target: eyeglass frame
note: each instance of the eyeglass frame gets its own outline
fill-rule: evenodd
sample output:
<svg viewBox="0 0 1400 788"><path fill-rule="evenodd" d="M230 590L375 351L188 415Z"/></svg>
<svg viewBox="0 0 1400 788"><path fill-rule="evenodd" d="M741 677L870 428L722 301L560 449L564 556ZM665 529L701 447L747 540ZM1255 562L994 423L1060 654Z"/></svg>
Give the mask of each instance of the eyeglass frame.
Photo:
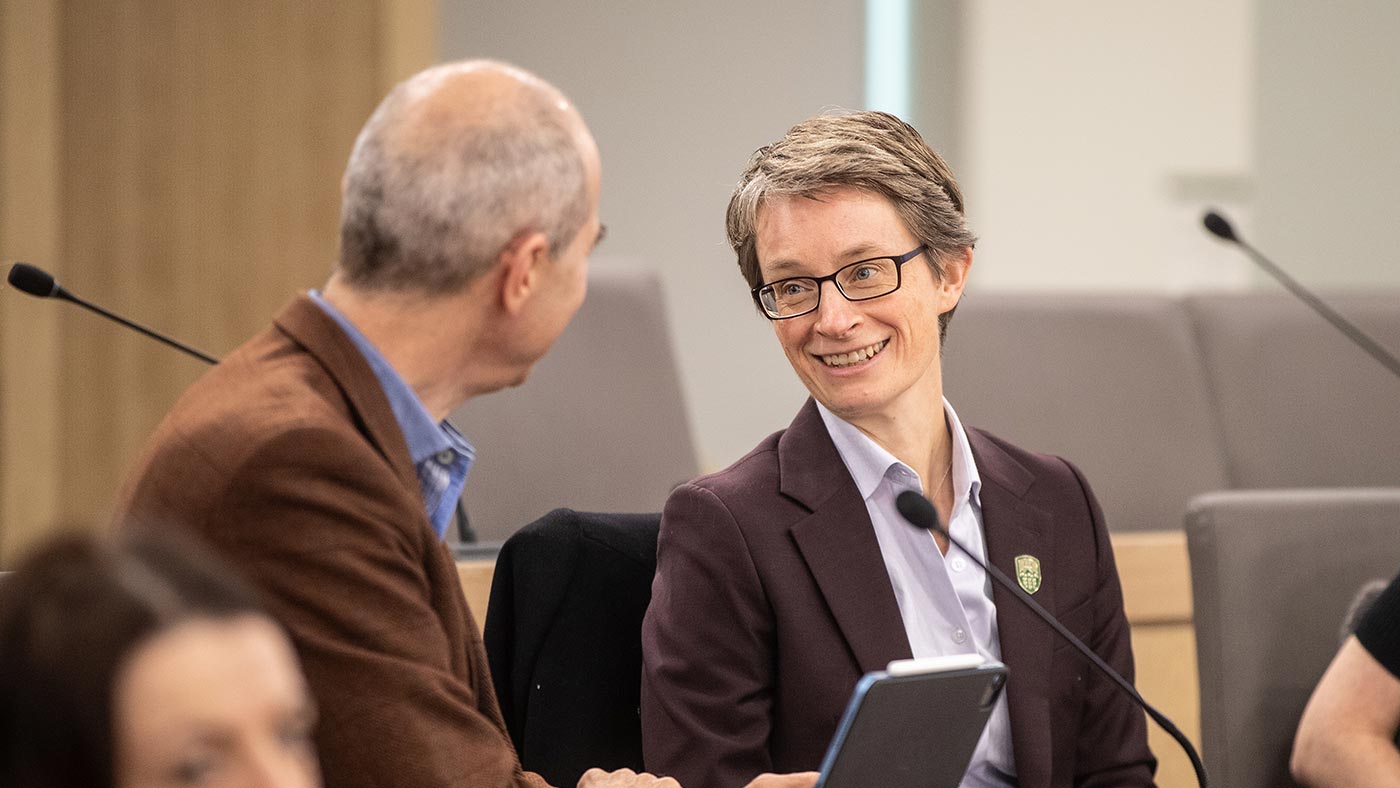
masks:
<svg viewBox="0 0 1400 788"><path fill-rule="evenodd" d="M784 320L804 316L816 311L820 307L822 284L828 281L832 282L839 295L848 301L854 303L882 298L899 290L902 285L902 265L929 251L927 244L922 244L915 249L902 255L878 256L859 260L842 266L829 275L819 277L807 276L786 277L751 289L751 295L762 314L770 320ZM896 266L896 283L892 289L878 295L852 298L846 294L837 278L840 273L852 267L880 260L891 260ZM764 305L760 294L763 290L794 280L814 281L817 298L811 309L789 315L773 316Z"/></svg>

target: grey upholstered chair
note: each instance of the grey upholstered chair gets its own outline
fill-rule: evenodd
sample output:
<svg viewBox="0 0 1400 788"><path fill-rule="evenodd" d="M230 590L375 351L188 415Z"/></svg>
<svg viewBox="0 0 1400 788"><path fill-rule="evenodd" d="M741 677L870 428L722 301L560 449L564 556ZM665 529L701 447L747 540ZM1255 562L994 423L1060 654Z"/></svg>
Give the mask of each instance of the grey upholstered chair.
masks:
<svg viewBox="0 0 1400 788"><path fill-rule="evenodd" d="M1227 486L1240 489L1320 487L1400 486L1400 381L1289 293L1200 294L1186 300L1200 339L1201 352L1218 412L1230 479ZM1330 295L1326 300L1390 351L1400 356L1400 301L1394 291L1381 295Z"/></svg>
<svg viewBox="0 0 1400 788"><path fill-rule="evenodd" d="M985 428L1028 449L1061 454L1083 469L1104 509L1110 530L1179 530L1181 513L1191 496L1228 486L1219 436L1191 326L1181 302L1167 296L1084 294L973 293L966 296L949 328L944 364L947 395L966 425Z"/></svg>
<svg viewBox="0 0 1400 788"><path fill-rule="evenodd" d="M1400 568L1400 488L1366 489L1235 491L1214 493L1193 499L1186 518L1199 668L1202 752L1214 784L1241 788L1292 786L1287 765L1296 725L1308 697L1339 645L1339 627L1358 588L1369 579L1393 577Z"/></svg>
<svg viewBox="0 0 1400 788"><path fill-rule="evenodd" d="M652 272L596 271L590 274L587 299L569 327L522 386L472 399L450 416L477 449L478 462L472 467L462 499L473 529L481 541L497 542L554 508L564 506L593 511L659 511L672 487L697 475L698 462L681 393L658 275Z"/></svg>

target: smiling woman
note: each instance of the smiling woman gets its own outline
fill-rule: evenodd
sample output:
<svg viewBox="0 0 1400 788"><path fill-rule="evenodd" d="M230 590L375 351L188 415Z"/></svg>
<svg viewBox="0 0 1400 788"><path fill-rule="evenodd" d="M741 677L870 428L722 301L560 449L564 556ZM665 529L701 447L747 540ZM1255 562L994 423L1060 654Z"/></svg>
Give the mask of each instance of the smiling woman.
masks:
<svg viewBox="0 0 1400 788"><path fill-rule="evenodd" d="M149 535L133 535L115 543L68 536L38 551L0 586L0 785L46 787L265 786L307 788L321 784L311 737L315 713L291 645L281 629L261 611L252 592L194 547Z"/></svg>
<svg viewBox="0 0 1400 788"><path fill-rule="evenodd" d="M764 771L816 769L860 676L901 658L970 655L1006 663L1013 678L991 714L963 784L986 786L1150 785L1153 765L1140 712L1076 660L1056 657L1041 624L992 589L980 567L984 561L1009 574L1033 566L1036 594L1122 673L1132 671L1127 626L1102 513L1078 470L1058 457L1028 452L963 422L943 395L942 340L967 283L975 239L964 218L962 193L946 163L909 124L884 112L856 112L812 117L752 156L730 201L725 224L741 273L810 399L788 426L726 469L674 489L666 504L658 539L656 580L643 627L642 725L645 763L693 788L722 788ZM894 506L900 493L926 495L960 546L910 525Z"/></svg>

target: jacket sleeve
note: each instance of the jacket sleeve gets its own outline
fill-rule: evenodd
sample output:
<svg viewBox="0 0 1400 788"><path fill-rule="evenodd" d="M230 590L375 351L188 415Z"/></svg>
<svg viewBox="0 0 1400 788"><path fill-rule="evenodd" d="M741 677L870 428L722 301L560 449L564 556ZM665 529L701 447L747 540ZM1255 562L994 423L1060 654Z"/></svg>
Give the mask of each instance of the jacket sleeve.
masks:
<svg viewBox="0 0 1400 788"><path fill-rule="evenodd" d="M232 474L223 494L202 523L202 533L264 592L267 606L289 628L320 709L321 721L317 738L327 785L364 787L393 785L540 788L547 784L536 775L523 772L499 716L477 629L468 611L463 632L441 618L437 608L454 602L444 595L462 593L454 571L446 578L433 565L449 566L433 533L421 524L421 500L401 483L370 445L330 428L293 429L265 443Z"/></svg>
<svg viewBox="0 0 1400 788"><path fill-rule="evenodd" d="M672 493L664 509L658 545L658 562L650 606L642 625L643 668L641 702L644 761L649 772L676 778L685 788L737 788L772 767L769 751L775 659L772 615L762 584L741 530L725 504L709 489L685 484Z"/></svg>
<svg viewBox="0 0 1400 788"><path fill-rule="evenodd" d="M1077 740L1075 785L1084 788L1116 786L1152 786L1157 762L1147 745L1145 713L1109 679L1088 665L1088 680ZM1095 550L1094 625L1087 645L1131 683L1135 679L1129 627L1124 611L1121 586L1102 510L1081 472L1070 463L1066 462L1084 493L1092 522Z"/></svg>

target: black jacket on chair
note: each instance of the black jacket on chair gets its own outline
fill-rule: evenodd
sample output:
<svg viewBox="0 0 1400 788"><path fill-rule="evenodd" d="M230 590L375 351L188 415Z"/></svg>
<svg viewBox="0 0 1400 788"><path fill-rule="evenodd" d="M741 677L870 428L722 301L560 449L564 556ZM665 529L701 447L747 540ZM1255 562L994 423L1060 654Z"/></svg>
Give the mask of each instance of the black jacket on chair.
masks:
<svg viewBox="0 0 1400 788"><path fill-rule="evenodd" d="M660 515L584 513L558 508L508 538L497 559L483 632L490 668L503 716L524 768L536 772L556 786L573 786L588 767L643 769L639 709L641 657L640 627L650 599Z"/></svg>

